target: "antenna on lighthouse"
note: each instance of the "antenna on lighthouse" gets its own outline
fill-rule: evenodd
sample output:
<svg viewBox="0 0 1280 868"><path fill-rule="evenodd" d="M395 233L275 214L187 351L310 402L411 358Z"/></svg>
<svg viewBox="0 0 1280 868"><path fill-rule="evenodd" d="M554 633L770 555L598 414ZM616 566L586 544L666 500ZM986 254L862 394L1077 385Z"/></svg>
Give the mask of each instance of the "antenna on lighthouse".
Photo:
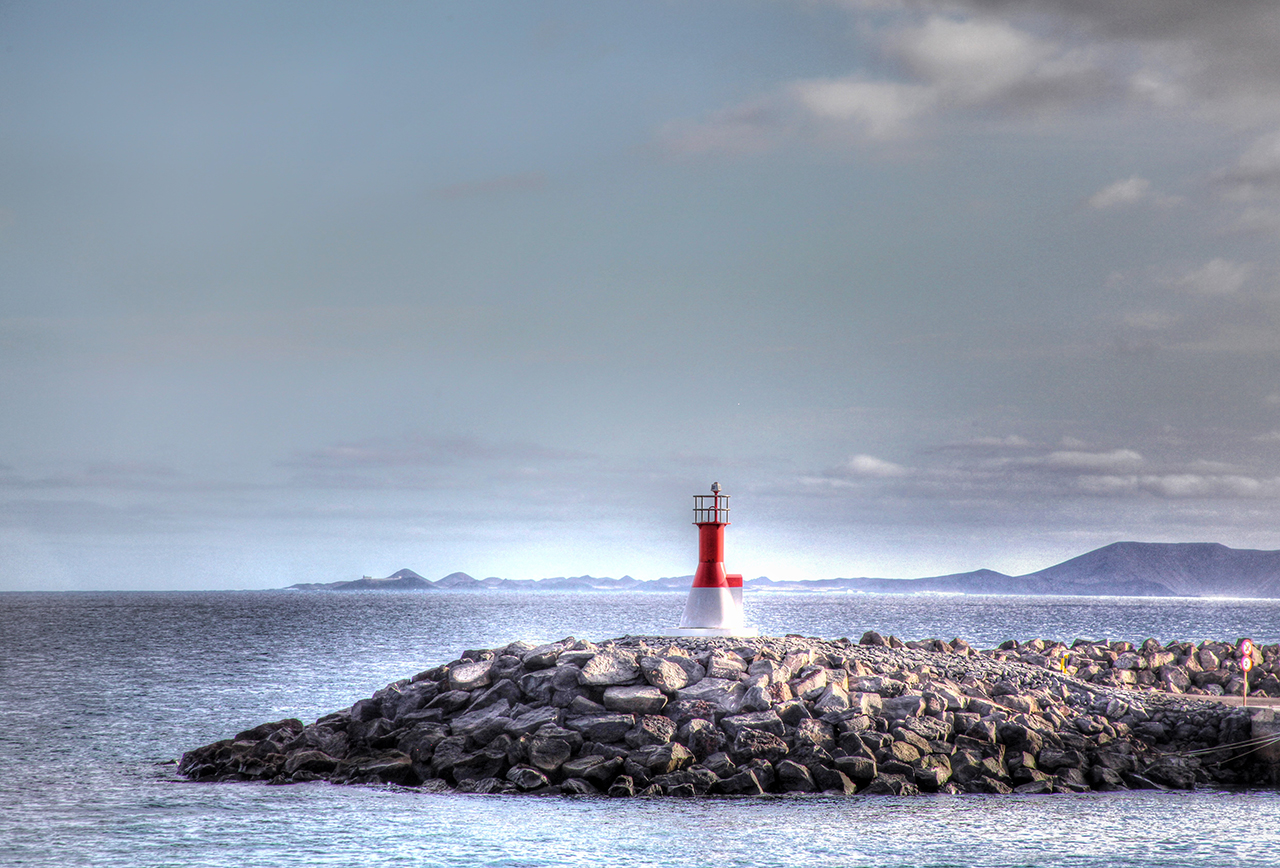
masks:
<svg viewBox="0 0 1280 868"><path fill-rule="evenodd" d="M742 575L726 573L724 566L724 528L728 525L729 495L721 493L722 489L718 481L711 485L711 495L694 495L694 523L699 529L699 562L679 628L672 635L697 636L756 636L758 631L743 626Z"/></svg>

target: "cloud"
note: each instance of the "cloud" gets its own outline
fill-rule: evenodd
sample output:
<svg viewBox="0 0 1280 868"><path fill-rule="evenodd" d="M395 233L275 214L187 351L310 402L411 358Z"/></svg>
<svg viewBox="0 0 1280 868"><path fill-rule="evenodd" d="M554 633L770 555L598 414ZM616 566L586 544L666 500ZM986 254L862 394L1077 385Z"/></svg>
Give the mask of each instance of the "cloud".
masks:
<svg viewBox="0 0 1280 868"><path fill-rule="evenodd" d="M1254 265L1250 263L1239 263L1219 258L1215 258L1199 268L1190 270L1175 281L1176 285L1198 295L1215 297L1228 296L1238 293L1254 272Z"/></svg>
<svg viewBox="0 0 1280 868"><path fill-rule="evenodd" d="M1234 165L1216 172L1211 179L1225 197L1239 201L1248 201L1267 195L1280 194L1280 129L1259 137L1241 154Z"/></svg>
<svg viewBox="0 0 1280 868"><path fill-rule="evenodd" d="M865 454L859 454L853 456L841 466L841 470L850 475L864 477L887 478L900 477L908 474L908 469L900 465Z"/></svg>
<svg viewBox="0 0 1280 868"><path fill-rule="evenodd" d="M927 130L926 120L946 118L960 122L991 117L1039 119L1085 109L1154 112L1231 124L1244 130L1275 123L1280 115L1280 5L1268 0L1248 0L1227 4L1185 0L1152 3L1147 0L846 0L837 4L849 11L873 61L841 74L792 80L695 122L667 127L661 137L670 149L681 152L761 152L786 144L892 140ZM1219 181L1237 191L1275 184L1271 153L1263 142ZM1153 194L1138 177L1095 195L1094 208L1136 203L1169 204L1178 200Z"/></svg>
<svg viewBox="0 0 1280 868"><path fill-rule="evenodd" d="M906 80L880 79L859 71L843 76L800 79L731 107L717 110L698 122L667 125L660 137L669 149L681 153L759 153L792 141L889 140L915 132L918 121L959 108L987 107L1002 112L1040 112L1114 89L1089 50L1067 47L998 21L959 20L935 14L917 26L898 26L875 34L882 52L906 73Z"/></svg>
<svg viewBox="0 0 1280 868"><path fill-rule="evenodd" d="M841 79L819 79L797 82L792 89L800 107L818 121L854 122L872 139L889 138L904 132L909 122L933 107L939 96L933 89L919 85L871 81L854 76Z"/></svg>
<svg viewBox="0 0 1280 868"><path fill-rule="evenodd" d="M1108 185L1090 196L1087 201L1088 206L1096 210L1103 210L1143 204L1151 204L1161 206L1170 206L1182 201L1177 197L1168 196L1152 191L1150 180L1135 175Z"/></svg>
<svg viewBox="0 0 1280 868"><path fill-rule="evenodd" d="M1080 489L1091 494L1112 496L1145 493L1165 498L1247 498L1265 496L1275 497L1280 491L1280 479L1263 481L1242 475L1210 475L1191 473L1118 476L1114 475L1084 476L1077 481Z"/></svg>
<svg viewBox="0 0 1280 868"><path fill-rule="evenodd" d="M1021 30L1004 21L982 20L959 20L935 14L919 27L905 29L889 38L889 49L917 79L928 83L943 104L983 105L999 102L1003 108L1042 107L1062 100L1099 95L1107 86L1097 58L1088 49L1070 48Z"/></svg>
<svg viewBox="0 0 1280 868"><path fill-rule="evenodd" d="M1143 456L1132 449L1117 449L1106 452L1092 452L1073 450L1064 450L1052 452L1042 460L1043 465L1056 470L1079 471L1116 471L1133 468L1143 463Z"/></svg>

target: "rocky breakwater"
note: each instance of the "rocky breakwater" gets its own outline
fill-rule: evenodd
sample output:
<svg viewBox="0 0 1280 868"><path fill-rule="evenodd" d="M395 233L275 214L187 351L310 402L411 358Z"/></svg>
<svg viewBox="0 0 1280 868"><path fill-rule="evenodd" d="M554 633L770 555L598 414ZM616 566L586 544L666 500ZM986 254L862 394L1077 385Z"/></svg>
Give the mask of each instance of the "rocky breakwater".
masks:
<svg viewBox="0 0 1280 868"><path fill-rule="evenodd" d="M1106 686L1204 696L1243 695L1245 674L1241 666L1241 643L1206 640L1201 642L1175 641L1164 644L1151 638L1137 646L1129 642L1077 640L1069 647L1061 643L1038 639L1023 643L1011 640L992 650L984 653L998 660L1017 661L1060 670L1081 680ZM1280 645L1253 646L1251 655L1253 666L1249 679L1249 696L1280 697ZM928 644L911 642L908 647Z"/></svg>
<svg viewBox="0 0 1280 868"><path fill-rule="evenodd" d="M461 659L420 673L307 725L296 719L267 723L183 755L179 774L200 781L383 783L471 792L694 796L778 793L911 794L922 792L1043 794L1100 790L1272 784L1273 765L1260 759L1269 729L1259 738L1250 711L1208 701L1087 682L1031 662L995 659L994 652L976 652L961 640L904 643L869 633L858 643L799 638L715 639L625 637L597 644L571 638L538 647L521 641L499 649L466 652Z"/></svg>

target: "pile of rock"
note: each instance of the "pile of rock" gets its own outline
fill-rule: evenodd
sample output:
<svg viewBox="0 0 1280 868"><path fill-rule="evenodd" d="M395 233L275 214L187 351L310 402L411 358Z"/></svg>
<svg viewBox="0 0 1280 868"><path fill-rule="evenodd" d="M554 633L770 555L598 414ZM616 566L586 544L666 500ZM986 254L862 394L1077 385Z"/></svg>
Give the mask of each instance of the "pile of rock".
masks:
<svg viewBox="0 0 1280 868"><path fill-rule="evenodd" d="M521 641L499 649L467 652L462 658L403 680L307 726L294 719L266 724L183 755L178 772L195 780L381 782L475 792L690 796L806 792L903 794L921 792L1043 793L1270 782L1273 770L1247 742L1255 734L1248 711L1201 700L1137 692L1062 675L1038 660L1008 659L1022 654L1046 656L1034 642L979 654L959 640L904 643L869 633L861 643L800 638L714 639L626 637L598 644L571 638L539 647Z"/></svg>
<svg viewBox="0 0 1280 868"><path fill-rule="evenodd" d="M984 653L1001 660L1012 660L1063 671L1081 680L1101 685L1196 695L1242 695L1244 683L1239 643L1207 641L1199 643L1176 641L1163 645L1155 639L1148 639L1139 646L1123 641L1108 642L1077 640L1069 647L1061 643L1037 639L1026 643L1006 642L997 649ZM1253 668L1249 675L1249 696L1280 697L1280 645L1253 646L1252 652Z"/></svg>

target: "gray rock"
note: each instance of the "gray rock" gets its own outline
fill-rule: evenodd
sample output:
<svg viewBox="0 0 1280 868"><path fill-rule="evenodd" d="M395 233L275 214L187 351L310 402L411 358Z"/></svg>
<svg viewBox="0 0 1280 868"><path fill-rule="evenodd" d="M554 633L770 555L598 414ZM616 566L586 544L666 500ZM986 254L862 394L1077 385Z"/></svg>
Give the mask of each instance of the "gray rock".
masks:
<svg viewBox="0 0 1280 868"><path fill-rule="evenodd" d="M522 660L524 667L529 670L544 670L555 666L562 649L559 644L546 644L534 648L528 651L523 655Z"/></svg>
<svg viewBox="0 0 1280 868"><path fill-rule="evenodd" d="M470 738L479 743L486 743L505 730L510 721L508 715L511 706L505 699L477 711L465 713L454 718L450 725L451 735Z"/></svg>
<svg viewBox="0 0 1280 868"><path fill-rule="evenodd" d="M827 722L815 719L802 720L796 727L795 738L796 748L813 747L828 751L832 750L835 746L835 739L833 727Z"/></svg>
<svg viewBox="0 0 1280 868"><path fill-rule="evenodd" d="M776 765L776 774L784 789L789 792L813 792L817 789L807 767L789 759L784 759Z"/></svg>
<svg viewBox="0 0 1280 868"><path fill-rule="evenodd" d="M470 702L472 697L470 692L463 690L450 690L439 694L426 705L428 709L438 708L446 715L451 714L464 707Z"/></svg>
<svg viewBox="0 0 1280 868"><path fill-rule="evenodd" d="M655 748L646 761L646 766L650 773L655 775L671 773L691 765L695 759L694 755L685 747L677 742L671 742Z"/></svg>
<svg viewBox="0 0 1280 868"><path fill-rule="evenodd" d="M604 707L610 711L645 714L657 714L667 703L667 699L656 686L610 686L605 689L603 697Z"/></svg>
<svg viewBox="0 0 1280 868"><path fill-rule="evenodd" d="M640 668L642 675L648 684L667 694L672 694L691 683L690 675L685 669L671 660L662 657L649 656L640 658Z"/></svg>
<svg viewBox="0 0 1280 868"><path fill-rule="evenodd" d="M864 756L845 756L834 759L834 767L859 785L864 785L870 783L877 773L877 766L875 760Z"/></svg>
<svg viewBox="0 0 1280 868"><path fill-rule="evenodd" d="M372 758L353 767L352 777L373 781L411 786L417 785L421 780L410 757L402 754Z"/></svg>
<svg viewBox="0 0 1280 868"><path fill-rule="evenodd" d="M601 687L626 684L636 681L640 676L640 670L634 654L618 650L598 652L582 667L579 677L579 683L585 686Z"/></svg>
<svg viewBox="0 0 1280 868"><path fill-rule="evenodd" d="M529 740L528 749L528 759L530 764L540 770L547 773L555 773L572 754L572 747L568 740L560 738L535 736Z"/></svg>
<svg viewBox="0 0 1280 868"><path fill-rule="evenodd" d="M448 675L449 688L454 691L463 690L469 691L490 685L493 661L470 661L450 668Z"/></svg>
<svg viewBox="0 0 1280 868"><path fill-rule="evenodd" d="M773 699L766 687L754 686L747 688L740 706L740 711L751 712L756 712L768 710L773 707Z"/></svg>
<svg viewBox="0 0 1280 868"><path fill-rule="evenodd" d="M913 781L908 781L905 776L885 773L881 773L865 787L858 792L864 795L914 795L920 791Z"/></svg>
<svg viewBox="0 0 1280 868"><path fill-rule="evenodd" d="M550 782L540 770L527 766L515 766L508 770L505 777L522 790L527 791L547 786Z"/></svg>
<svg viewBox="0 0 1280 868"><path fill-rule="evenodd" d="M608 795L614 798L624 798L636 796L635 784L633 778L627 775L620 775L609 788Z"/></svg>
<svg viewBox="0 0 1280 868"><path fill-rule="evenodd" d="M725 736L717 726L711 721L699 718L692 718L680 727L677 734L677 740L691 750L696 756L707 757L721 750L726 742Z"/></svg>
<svg viewBox="0 0 1280 868"><path fill-rule="evenodd" d="M656 715L642 715L635 728L628 732L625 737L626 744L633 748L666 744L675 736L677 728L674 722L668 718Z"/></svg>
<svg viewBox="0 0 1280 868"><path fill-rule="evenodd" d="M745 694L745 688L740 682L706 677L696 683L677 691L676 695L677 701L690 700L697 700L709 703L721 714L736 714L740 708Z"/></svg>
<svg viewBox="0 0 1280 868"><path fill-rule="evenodd" d="M730 680L738 680L740 676L747 672L748 665L743 658L732 652L714 652L710 657L706 669L706 677Z"/></svg>
<svg viewBox="0 0 1280 868"><path fill-rule="evenodd" d="M546 724L560 724L563 717L563 710L551 706L544 706L539 708L535 708L510 720L505 727L505 732L517 738L536 731Z"/></svg>
<svg viewBox="0 0 1280 868"><path fill-rule="evenodd" d="M307 750L293 753L286 761L284 769L286 774L293 775L299 772L323 773L331 771L337 767L337 761L332 757L317 750Z"/></svg>
<svg viewBox="0 0 1280 868"><path fill-rule="evenodd" d="M477 693L473 692L474 698L467 707L467 711L474 711L496 703L501 700L505 700L512 705L519 704L524 695L515 681L505 679L495 679L491 686Z"/></svg>
<svg viewBox="0 0 1280 868"><path fill-rule="evenodd" d="M567 728L580 732L587 740L603 743L620 742L635 725L635 716L630 714L602 714L567 718L564 724Z"/></svg>
<svg viewBox="0 0 1280 868"><path fill-rule="evenodd" d="M849 695L839 684L833 684L825 687L814 703L814 711L820 715L835 711L836 712L843 711L849 708Z"/></svg>
<svg viewBox="0 0 1280 868"><path fill-rule="evenodd" d="M607 713L608 709L604 706L589 699L585 695L579 694L574 696L565 708L566 714L572 716L580 716L599 715Z"/></svg>
<svg viewBox="0 0 1280 868"><path fill-rule="evenodd" d="M466 754L453 763L447 773L456 783L465 780L480 780L485 778L502 776L508 765L505 751L482 750Z"/></svg>
<svg viewBox="0 0 1280 868"><path fill-rule="evenodd" d="M765 791L756 775L755 770L748 768L739 771L727 778L721 780L715 788L718 792L728 795L744 795L751 796L762 795Z"/></svg>
<svg viewBox="0 0 1280 868"><path fill-rule="evenodd" d="M567 795L578 795L583 796L598 795L598 790L589 782L581 778L567 778L560 785L562 794Z"/></svg>
<svg viewBox="0 0 1280 868"><path fill-rule="evenodd" d="M784 740L777 735L750 728L743 728L737 734L733 741L730 753L734 760L740 765L750 760L760 758L773 762L785 756L789 750Z"/></svg>
<svg viewBox="0 0 1280 868"><path fill-rule="evenodd" d="M524 699L534 703L543 704L549 703L555 688L554 681L556 677L557 669L544 669L523 675L518 679L517 683L521 690Z"/></svg>
<svg viewBox="0 0 1280 868"><path fill-rule="evenodd" d="M825 793L834 793L842 795L853 795L857 790L857 784L840 770L820 766L817 770L811 769L811 773L818 788Z"/></svg>
<svg viewBox="0 0 1280 868"><path fill-rule="evenodd" d="M785 728L782 720L774 711L767 711L727 716L719 723L731 740L736 738L743 729L753 729L774 734L781 737L784 733Z"/></svg>
<svg viewBox="0 0 1280 868"><path fill-rule="evenodd" d="M927 707L927 702L921 694L907 694L882 700L882 712L885 717L895 720L922 715Z"/></svg>

